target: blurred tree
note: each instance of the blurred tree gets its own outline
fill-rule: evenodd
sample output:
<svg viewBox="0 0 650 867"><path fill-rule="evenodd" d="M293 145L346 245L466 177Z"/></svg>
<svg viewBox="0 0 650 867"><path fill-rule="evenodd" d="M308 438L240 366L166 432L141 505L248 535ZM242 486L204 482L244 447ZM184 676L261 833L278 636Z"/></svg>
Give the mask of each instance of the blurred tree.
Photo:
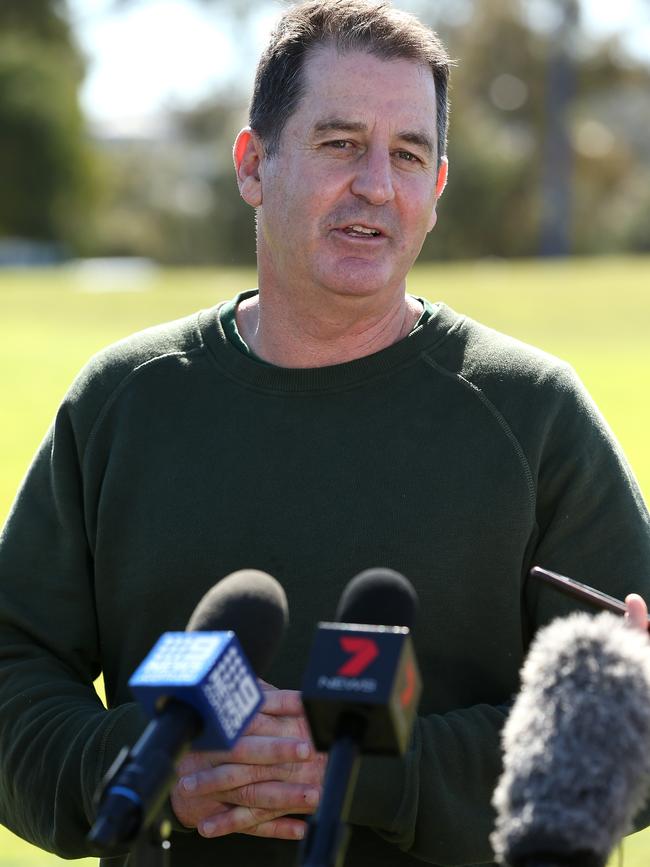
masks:
<svg viewBox="0 0 650 867"><path fill-rule="evenodd" d="M544 245L546 252L619 252L647 250L650 245L647 215L650 211L650 145L648 140L650 68L627 55L619 39L600 44L588 41L580 27L575 0L547 0L541 5L515 0L437 0L421 12L441 32L454 57L461 58L452 75L452 110L449 148L451 181L440 204L440 221L425 245L424 257L536 255ZM532 16L531 7L544 9L545 15ZM558 33L562 38L562 52L558 51Z"/></svg>
<svg viewBox="0 0 650 867"><path fill-rule="evenodd" d="M70 28L67 18L66 0L4 0L0 6L0 33L4 34L11 33L31 39L35 38L52 46L57 46L65 51L68 56L76 55Z"/></svg>
<svg viewBox="0 0 650 867"><path fill-rule="evenodd" d="M576 62L574 49L579 17L579 5L577 0L556 0L558 22L549 40L546 69L543 155L542 159L540 251L543 256L566 256L572 247L571 222L574 171L568 113L575 95Z"/></svg>
<svg viewBox="0 0 650 867"><path fill-rule="evenodd" d="M169 129L155 141L128 139L99 141L105 161L111 165L111 176L106 186L110 193L104 204L98 229L104 254L147 255L167 264L238 264L254 262L255 250L254 212L240 200L235 180L231 154L234 137L246 120L244 107L238 102L222 95L189 111L178 112L169 118Z"/></svg>
<svg viewBox="0 0 650 867"><path fill-rule="evenodd" d="M503 257L529 255L535 250L539 233L539 214L536 200L540 181L540 134L543 124L544 85L544 60L543 44L522 15L519 0L482 0L478 3L464 3L465 13L462 17L443 6L437 6L434 24L450 48L451 56L460 59L452 73L451 100L452 106L449 139L450 181L439 206L440 217L435 230L428 238L423 253L424 258Z"/></svg>
<svg viewBox="0 0 650 867"><path fill-rule="evenodd" d="M396 4L413 10L437 29L458 63L452 74L452 109L449 141L450 181L439 207L440 218L423 251L423 259L534 256L545 246L546 251L583 253L641 251L650 248L650 137L649 66L630 58L617 40L598 44L589 41L580 27L578 0L393 0ZM166 257L179 262L189 255L200 261L236 262L253 257L252 215L239 199L230 159L231 140L246 116L242 105L249 94L240 94L237 81L195 110L173 116L176 146L186 155L166 164L165 181L158 185L155 209L168 240L164 245ZM218 16L254 16L262 5L248 0L185 0L213 7ZM241 23L242 42L249 38L249 30ZM121 5L143 0L114 0Z"/></svg>
<svg viewBox="0 0 650 867"><path fill-rule="evenodd" d="M192 143L196 176L202 178L210 192L210 207L206 217L208 231L203 241L202 260L218 258L224 264L240 264L253 262L255 258L255 236L254 213L240 198L236 181L232 157L232 147L236 135L247 122L247 114L245 106L235 98L223 96L178 116L179 129L186 141Z"/></svg>
<svg viewBox="0 0 650 867"><path fill-rule="evenodd" d="M83 72L83 65L65 16L65 4L57 0L2 0L0 7L0 236L13 236L58 242L72 248L82 246L88 224L94 178L91 154L86 138L77 95Z"/></svg>

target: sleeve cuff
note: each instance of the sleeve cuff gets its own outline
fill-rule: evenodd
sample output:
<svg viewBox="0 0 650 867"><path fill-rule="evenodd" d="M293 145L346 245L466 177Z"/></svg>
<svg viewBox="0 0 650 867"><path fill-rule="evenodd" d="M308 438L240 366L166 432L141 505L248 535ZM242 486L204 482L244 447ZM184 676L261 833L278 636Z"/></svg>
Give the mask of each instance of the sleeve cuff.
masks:
<svg viewBox="0 0 650 867"><path fill-rule="evenodd" d="M392 757L368 756L362 759L348 820L352 824L367 826L392 837L401 838L413 824L417 809L419 775L418 771L421 748L419 725L416 723L409 748L403 757Z"/></svg>

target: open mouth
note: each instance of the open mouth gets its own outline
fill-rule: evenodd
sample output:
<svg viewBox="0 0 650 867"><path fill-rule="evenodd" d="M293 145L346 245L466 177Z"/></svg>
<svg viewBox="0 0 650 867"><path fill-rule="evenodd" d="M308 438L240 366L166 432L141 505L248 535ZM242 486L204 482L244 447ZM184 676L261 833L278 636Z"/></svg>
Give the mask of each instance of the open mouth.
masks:
<svg viewBox="0 0 650 867"><path fill-rule="evenodd" d="M364 238L369 238L378 237L382 235L381 231L377 229L368 227L358 224L353 224L343 228L342 231L347 235L351 237Z"/></svg>

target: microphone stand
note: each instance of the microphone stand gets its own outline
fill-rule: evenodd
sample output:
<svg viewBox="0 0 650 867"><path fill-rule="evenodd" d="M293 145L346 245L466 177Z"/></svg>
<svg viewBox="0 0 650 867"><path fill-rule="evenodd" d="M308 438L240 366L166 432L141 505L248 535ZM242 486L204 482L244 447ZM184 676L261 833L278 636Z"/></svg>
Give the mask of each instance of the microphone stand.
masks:
<svg viewBox="0 0 650 867"><path fill-rule="evenodd" d="M147 828L142 829L131 848L129 863L133 862L134 867L171 867L171 843L169 839L171 832L171 824L169 820L160 816Z"/></svg>
<svg viewBox="0 0 650 867"><path fill-rule="evenodd" d="M317 813L310 821L301 854L300 864L304 867L341 867L349 840L349 826L346 822L357 779L360 761L361 745L367 722L353 714L345 714L340 721L336 737L329 752L327 768L323 788L323 797Z"/></svg>

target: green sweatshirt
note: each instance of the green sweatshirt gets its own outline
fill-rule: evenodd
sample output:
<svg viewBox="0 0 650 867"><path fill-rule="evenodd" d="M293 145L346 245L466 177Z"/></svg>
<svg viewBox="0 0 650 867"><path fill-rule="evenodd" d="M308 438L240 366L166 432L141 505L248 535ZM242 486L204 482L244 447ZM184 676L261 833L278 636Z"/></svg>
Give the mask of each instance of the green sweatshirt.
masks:
<svg viewBox="0 0 650 867"><path fill-rule="evenodd" d="M162 631L183 629L198 600L218 579L243 567L261 568L280 580L288 596L291 622L288 635L267 679L279 687L298 688L317 620L333 618L340 594L352 576L373 565L394 568L410 578L421 600L414 641L425 686L412 745L405 759L364 759L351 812L353 831L347 865L467 864L490 861L491 795L500 767L499 734L531 636L540 625L576 604L525 577L536 562L599 587L620 598L632 590L650 596L650 530L647 510L618 445L569 366L440 306L409 337L376 354L332 367L296 370L259 363L231 346L215 308L131 337L98 354L75 380L26 478L2 535L0 549L0 819L16 833L65 857L83 856L95 789L120 747L137 739L144 722L126 682ZM237 835L208 841L191 831L173 834L174 866L294 865L298 844ZM91 687L101 670L110 710L104 710Z"/></svg>

